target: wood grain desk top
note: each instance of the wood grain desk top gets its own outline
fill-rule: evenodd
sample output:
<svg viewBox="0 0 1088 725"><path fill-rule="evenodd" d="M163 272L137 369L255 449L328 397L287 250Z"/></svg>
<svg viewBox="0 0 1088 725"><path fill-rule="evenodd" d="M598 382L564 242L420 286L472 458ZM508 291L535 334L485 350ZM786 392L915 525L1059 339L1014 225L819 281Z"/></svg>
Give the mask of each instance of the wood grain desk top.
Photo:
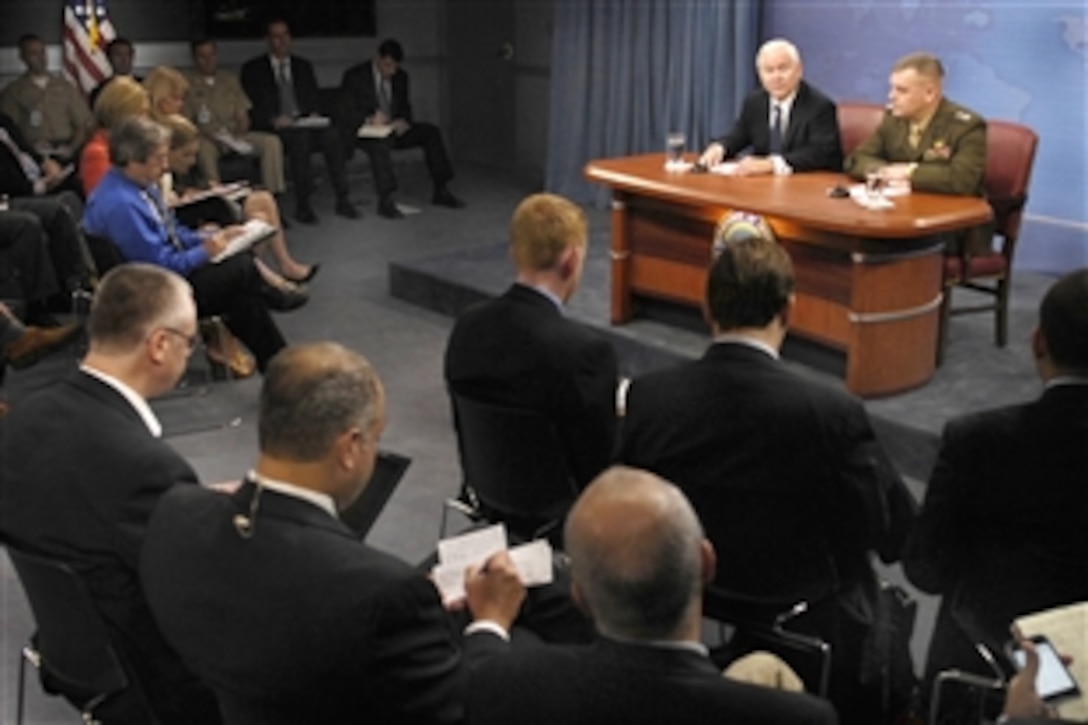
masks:
<svg viewBox="0 0 1088 725"><path fill-rule="evenodd" d="M836 185L848 186L856 183L844 174L828 172L807 172L784 176L733 177L709 173L672 172L665 169L663 153L590 161L585 168L586 178L629 192L672 202L728 207L786 219L807 227L856 236L883 239L913 238L970 227L987 221L993 216L989 205L983 198L916 192L893 198L894 208L879 210L865 209L848 198L831 198L827 192Z"/></svg>

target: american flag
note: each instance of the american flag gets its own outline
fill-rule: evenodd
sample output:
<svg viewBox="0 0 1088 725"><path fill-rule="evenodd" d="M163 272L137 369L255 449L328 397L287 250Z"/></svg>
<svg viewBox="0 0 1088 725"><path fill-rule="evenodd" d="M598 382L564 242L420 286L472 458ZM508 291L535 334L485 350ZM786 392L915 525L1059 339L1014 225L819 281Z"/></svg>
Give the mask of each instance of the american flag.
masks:
<svg viewBox="0 0 1088 725"><path fill-rule="evenodd" d="M117 35L109 19L105 0L66 0L63 17L63 64L65 76L86 94L112 73L105 52L106 45Z"/></svg>

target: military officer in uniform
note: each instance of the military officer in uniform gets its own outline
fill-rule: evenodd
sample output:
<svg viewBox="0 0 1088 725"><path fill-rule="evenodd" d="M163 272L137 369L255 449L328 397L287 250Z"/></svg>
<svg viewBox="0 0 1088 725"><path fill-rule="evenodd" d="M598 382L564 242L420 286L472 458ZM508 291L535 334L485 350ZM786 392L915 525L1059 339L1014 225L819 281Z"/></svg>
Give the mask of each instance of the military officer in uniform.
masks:
<svg viewBox="0 0 1088 725"><path fill-rule="evenodd" d="M913 53L902 58L894 65L890 78L889 107L880 125L845 161L845 171L855 178L864 179L870 171L878 171L887 182L906 181L915 190L936 193L982 196L986 151L986 123L978 114L945 98L942 91L944 69L939 59L929 53ZM949 239L948 253L970 253L983 250L990 244L989 227L973 230L963 239Z"/></svg>
<svg viewBox="0 0 1088 725"><path fill-rule="evenodd" d="M63 164L74 159L92 131L94 124L90 109L78 90L72 83L59 75L48 73L45 42L37 35L23 35L18 42L19 56L28 70L7 86L0 97L0 111L14 119L23 135L39 154L55 159Z"/></svg>
<svg viewBox="0 0 1088 725"><path fill-rule="evenodd" d="M217 44L213 39L201 38L192 42L191 51L195 68L187 74L190 86L183 113L202 131L198 156L198 164L205 178L216 183L220 180L218 162L221 155L232 150L230 144L239 140L252 148L252 152L260 158L262 184L272 194L281 194L285 188L283 149L279 137L274 134L250 130L249 110L253 105L242 88L237 74L217 68Z"/></svg>

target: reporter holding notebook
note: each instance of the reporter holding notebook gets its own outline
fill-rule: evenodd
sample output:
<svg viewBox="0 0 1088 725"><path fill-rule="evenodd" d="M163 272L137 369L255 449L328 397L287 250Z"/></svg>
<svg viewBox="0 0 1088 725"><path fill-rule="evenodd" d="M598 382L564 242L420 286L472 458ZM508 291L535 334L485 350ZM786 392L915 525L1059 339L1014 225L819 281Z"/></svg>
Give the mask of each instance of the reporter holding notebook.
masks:
<svg viewBox="0 0 1088 725"><path fill-rule="evenodd" d="M201 233L179 224L165 203L157 184L166 168L169 152L169 130L146 118L132 118L122 123L110 135L110 156L113 166L89 198L83 220L86 233L111 240L126 261L142 261L170 269L186 277L193 287L199 316L224 315L229 328L252 352L262 373L272 356L287 344L269 313L269 309L288 310L297 308L306 301L305 297L264 282L250 254L239 254L216 264L209 263L241 232L234 226L211 233Z"/></svg>

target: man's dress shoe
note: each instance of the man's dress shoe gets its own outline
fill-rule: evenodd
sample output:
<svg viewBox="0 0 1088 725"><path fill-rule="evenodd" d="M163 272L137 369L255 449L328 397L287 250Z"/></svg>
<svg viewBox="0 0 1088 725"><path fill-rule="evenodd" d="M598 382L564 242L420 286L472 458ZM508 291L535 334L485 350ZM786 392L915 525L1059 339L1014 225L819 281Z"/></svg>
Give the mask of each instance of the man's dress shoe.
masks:
<svg viewBox="0 0 1088 725"><path fill-rule="evenodd" d="M304 224L312 225L317 223L318 219L311 207L307 206L301 206L297 208L295 215L296 220Z"/></svg>
<svg viewBox="0 0 1088 725"><path fill-rule="evenodd" d="M446 188L442 187L434 192L432 199L433 204L454 209L459 209L465 207L465 203L454 195Z"/></svg>
<svg viewBox="0 0 1088 725"><path fill-rule="evenodd" d="M388 219L402 219L404 215L392 200L386 200L379 203L377 211L379 216Z"/></svg>
<svg viewBox="0 0 1088 725"><path fill-rule="evenodd" d="M335 213L340 216L350 219L356 219L359 217L359 213L355 207L346 199L337 200L335 207Z"/></svg>
<svg viewBox="0 0 1088 725"><path fill-rule="evenodd" d="M69 324L56 327L45 328L33 326L25 328L24 334L4 348L3 354L10 366L16 369L21 369L31 366L49 354L58 350L75 340L81 331L81 326L77 324Z"/></svg>

